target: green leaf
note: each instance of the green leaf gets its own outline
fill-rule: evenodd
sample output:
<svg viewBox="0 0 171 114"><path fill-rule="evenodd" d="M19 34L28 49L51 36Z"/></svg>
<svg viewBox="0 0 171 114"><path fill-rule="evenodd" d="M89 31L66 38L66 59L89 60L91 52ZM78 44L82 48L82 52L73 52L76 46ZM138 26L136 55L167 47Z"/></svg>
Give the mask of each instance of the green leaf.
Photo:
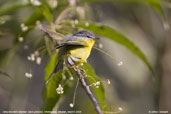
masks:
<svg viewBox="0 0 171 114"><path fill-rule="evenodd" d="M3 53L3 55L0 55L0 60L1 64L0 67L8 66L9 63L12 58L16 52L20 45L19 46L18 37L19 35L25 38L25 37L29 32L31 29L32 31L33 27L28 30L28 31L24 32L20 31L20 32L16 37L16 42L14 46L12 46L14 47L10 49L5 51L5 54L4 52L0 52L0 54ZM43 17L41 13L40 14L39 10L37 10L27 19L26 19L24 23L25 23L25 25L29 26L35 24L37 20L41 20Z"/></svg>
<svg viewBox="0 0 171 114"><path fill-rule="evenodd" d="M57 53L53 54L52 53L49 63L45 66L45 70L46 72L45 71L44 81L47 81L49 77L53 71L54 67L55 68L57 61Z"/></svg>
<svg viewBox="0 0 171 114"><path fill-rule="evenodd" d="M89 26L86 26L85 23L80 23L75 26L81 28L86 29L93 32L98 35L108 38L111 40L112 40L124 46L134 53L137 57L138 56L148 67L152 72L152 69L150 64L147 59L143 53L134 43L130 41L127 37L113 29L113 28L106 26L100 26L96 24L92 23L89 23Z"/></svg>
<svg viewBox="0 0 171 114"><path fill-rule="evenodd" d="M41 109L43 111L52 111L52 110L62 96L66 95L67 91L70 89L70 85L68 84L67 84L63 87L64 91L64 94L58 95L60 94L57 94L56 88L60 85L58 84L64 83L67 81L61 82L63 81L62 78L62 71L57 72L59 73L54 74L52 78L50 79L52 80L49 80L48 84L45 85L42 92L42 95L44 103Z"/></svg>
<svg viewBox="0 0 171 114"><path fill-rule="evenodd" d="M66 73L63 74L63 71L60 71L53 75L53 76L49 81L44 87L42 93L42 95L44 103L41 109L43 111L52 111L52 110L62 96L66 95L67 91L70 89L70 85L68 83L63 87L64 89L64 94L61 95L57 94L56 89L59 85L59 84L63 85L67 80L63 80L62 77L62 75L65 75L67 78L68 79L69 75ZM57 58L57 54L56 53L52 55L50 60L48 64L45 66L45 70L46 72L44 78L45 81L49 80L48 79L55 67L57 59L55 58ZM44 112L47 113L49 112Z"/></svg>
<svg viewBox="0 0 171 114"><path fill-rule="evenodd" d="M39 11L38 9L34 11L31 16L26 19L24 23L26 25L32 25L36 23L36 21L38 21L39 19L39 21L43 19L43 14L42 16L40 9Z"/></svg>
<svg viewBox="0 0 171 114"><path fill-rule="evenodd" d="M11 16L7 15L3 15L5 16L0 16L0 25L3 24L4 24L8 21L11 20Z"/></svg>
<svg viewBox="0 0 171 114"><path fill-rule="evenodd" d="M38 21L39 21L43 19L43 16L39 10L38 9L34 11L31 16L28 17L24 22L24 24L30 28L25 32L21 31L20 31L18 35L16 37L16 42L19 42L18 39L19 36L21 36L25 38L25 37L30 31L34 29L35 26L34 26L37 20ZM28 26L30 26L32 27L30 27Z"/></svg>
<svg viewBox="0 0 171 114"><path fill-rule="evenodd" d="M19 47L16 45L14 45L13 48L7 49L9 50L0 51L0 64L1 62L0 67L2 68L3 67L7 67L9 65L10 61L14 55L16 51L16 49Z"/></svg>
<svg viewBox="0 0 171 114"><path fill-rule="evenodd" d="M39 9L39 10L42 14L49 22L53 22L53 19L52 14L49 8L50 7L48 7L44 4L40 6Z"/></svg>
<svg viewBox="0 0 171 114"><path fill-rule="evenodd" d="M165 17L166 19L165 14L163 10L161 5L164 5L169 7L169 5L171 5L170 3L165 1L159 0L83 0L86 2L132 2L143 3L148 4L151 8L155 9L153 10L155 11L161 15L165 20Z"/></svg>
<svg viewBox="0 0 171 114"><path fill-rule="evenodd" d="M3 15L14 11L20 8L24 7L29 6L29 4L28 0L9 0L9 1L5 3L0 6L0 15Z"/></svg>
<svg viewBox="0 0 171 114"><path fill-rule="evenodd" d="M99 86L99 88L96 88L93 84L92 88L95 95L99 103L100 103L100 106L102 109L105 104L105 93L104 88L102 82ZM88 77L87 76L86 80L87 78L90 83L91 84L95 82L96 81L100 81L99 77L97 77L93 69L88 63L84 63L84 65L80 67L83 68L85 70Z"/></svg>

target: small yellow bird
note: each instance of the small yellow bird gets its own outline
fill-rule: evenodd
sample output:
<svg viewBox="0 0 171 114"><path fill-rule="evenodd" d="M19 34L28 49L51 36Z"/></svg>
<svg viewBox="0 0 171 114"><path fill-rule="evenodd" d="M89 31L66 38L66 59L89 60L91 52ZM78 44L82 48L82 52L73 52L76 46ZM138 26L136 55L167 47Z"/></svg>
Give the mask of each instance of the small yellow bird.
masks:
<svg viewBox="0 0 171 114"><path fill-rule="evenodd" d="M53 74L57 73L59 70L63 70L64 66L68 67L71 66L77 66L81 64L86 61L90 54L93 46L96 40L100 38L96 36L92 33L88 31L83 30L76 33L71 36L66 38L67 39L56 48L58 49L59 47L58 58L58 62L51 75L48 80L53 76ZM55 36L53 35L47 31L47 27L41 25L40 29L47 33L50 37Z"/></svg>

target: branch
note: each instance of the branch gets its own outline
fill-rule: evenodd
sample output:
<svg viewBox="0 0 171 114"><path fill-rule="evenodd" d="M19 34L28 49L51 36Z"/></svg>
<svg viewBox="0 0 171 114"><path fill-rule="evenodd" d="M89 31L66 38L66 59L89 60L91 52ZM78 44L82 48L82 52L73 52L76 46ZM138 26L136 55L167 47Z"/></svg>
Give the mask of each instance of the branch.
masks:
<svg viewBox="0 0 171 114"><path fill-rule="evenodd" d="M82 86L91 100L93 103L98 114L103 114L98 103L96 99L92 93L84 78L86 74L84 75L81 73L83 69L81 69L77 67L78 68L74 68L74 69L76 72L76 73L80 80L80 82Z"/></svg>

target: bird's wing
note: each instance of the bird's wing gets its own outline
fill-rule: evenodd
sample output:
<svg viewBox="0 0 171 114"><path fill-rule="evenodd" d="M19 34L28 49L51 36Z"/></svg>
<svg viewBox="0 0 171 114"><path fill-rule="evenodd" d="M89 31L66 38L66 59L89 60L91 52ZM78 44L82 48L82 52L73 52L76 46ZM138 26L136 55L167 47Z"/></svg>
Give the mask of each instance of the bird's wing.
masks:
<svg viewBox="0 0 171 114"><path fill-rule="evenodd" d="M88 45L84 43L86 42L84 42L79 40L69 40L71 41L67 41L62 43L58 46L56 47L57 49L62 47L65 46L77 46L86 47Z"/></svg>

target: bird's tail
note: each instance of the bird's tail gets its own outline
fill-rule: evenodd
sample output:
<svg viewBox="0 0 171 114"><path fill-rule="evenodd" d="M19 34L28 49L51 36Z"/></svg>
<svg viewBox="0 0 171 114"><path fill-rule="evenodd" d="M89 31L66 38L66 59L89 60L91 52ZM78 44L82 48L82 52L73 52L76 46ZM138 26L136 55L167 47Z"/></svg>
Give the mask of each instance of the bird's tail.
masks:
<svg viewBox="0 0 171 114"><path fill-rule="evenodd" d="M48 83L51 78L52 78L54 74L61 70L63 70L64 65L63 67L64 60L59 60L53 71L46 82L46 85Z"/></svg>

